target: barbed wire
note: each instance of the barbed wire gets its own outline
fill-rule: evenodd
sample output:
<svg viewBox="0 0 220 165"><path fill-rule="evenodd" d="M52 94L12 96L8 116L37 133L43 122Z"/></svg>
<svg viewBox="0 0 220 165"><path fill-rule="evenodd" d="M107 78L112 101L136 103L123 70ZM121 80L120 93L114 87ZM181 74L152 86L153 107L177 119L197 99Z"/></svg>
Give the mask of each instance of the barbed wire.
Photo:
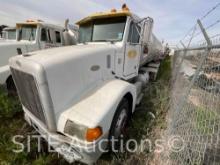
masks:
<svg viewBox="0 0 220 165"><path fill-rule="evenodd" d="M220 32L219 34L214 35L210 37L210 39L215 38L219 36L220 36Z"/></svg>
<svg viewBox="0 0 220 165"><path fill-rule="evenodd" d="M220 32L219 34L215 34L215 35L209 37L209 39L214 39L212 38L220 37ZM197 42L204 42L205 40L206 39L202 39Z"/></svg>
<svg viewBox="0 0 220 165"><path fill-rule="evenodd" d="M181 40L184 40L190 33L191 32L192 32L196 25L196 23L186 34Z"/></svg>
<svg viewBox="0 0 220 165"><path fill-rule="evenodd" d="M207 17L213 12L220 6L220 2L218 3L213 7L204 15L199 19L202 20L203 20ZM180 41L182 41L192 32L196 25L197 27L197 24L196 24L191 28L190 29L184 36ZM193 36L196 37L196 36L197 35ZM214 26L213 24L212 26Z"/></svg>
<svg viewBox="0 0 220 165"><path fill-rule="evenodd" d="M220 6L220 2L218 3L210 10L203 16L199 19L202 20L204 19L209 15Z"/></svg>
<svg viewBox="0 0 220 165"><path fill-rule="evenodd" d="M218 20L212 24L211 24L204 29L207 30L213 27L219 23L220 23L220 19Z"/></svg>
<svg viewBox="0 0 220 165"><path fill-rule="evenodd" d="M206 31L209 30L216 25L220 23L220 19L219 19L213 23L209 25L204 28ZM195 38L201 34L202 32L201 31L197 33L194 35L194 39ZM186 39L185 42L189 41L190 39L190 37L187 41ZM200 39L200 41L201 41L201 40Z"/></svg>

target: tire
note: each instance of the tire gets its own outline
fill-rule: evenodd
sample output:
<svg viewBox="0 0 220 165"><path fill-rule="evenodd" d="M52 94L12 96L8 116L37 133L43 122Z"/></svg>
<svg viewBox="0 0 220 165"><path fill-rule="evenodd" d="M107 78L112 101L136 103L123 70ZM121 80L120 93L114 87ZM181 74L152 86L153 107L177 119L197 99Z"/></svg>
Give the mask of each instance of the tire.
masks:
<svg viewBox="0 0 220 165"><path fill-rule="evenodd" d="M129 104L127 99L125 98L123 98L119 105L113 118L112 124L111 125L109 137L109 141L110 149L117 149L122 145L119 143L127 137L127 130L131 117L130 113L129 112ZM111 142L115 141L114 142L114 143Z"/></svg>
<svg viewBox="0 0 220 165"><path fill-rule="evenodd" d="M16 87L12 78L13 77L9 77L6 83L7 87L8 95L11 96L17 96L17 92Z"/></svg>

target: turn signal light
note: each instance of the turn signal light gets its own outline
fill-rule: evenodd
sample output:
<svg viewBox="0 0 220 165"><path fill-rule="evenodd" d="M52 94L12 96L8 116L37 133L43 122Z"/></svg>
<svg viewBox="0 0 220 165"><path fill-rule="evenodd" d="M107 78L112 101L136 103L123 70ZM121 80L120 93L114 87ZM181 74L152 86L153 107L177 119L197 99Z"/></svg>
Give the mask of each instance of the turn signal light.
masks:
<svg viewBox="0 0 220 165"><path fill-rule="evenodd" d="M97 128L88 128L86 134L86 139L89 143L90 142L97 140L102 134L102 129L99 127L95 127Z"/></svg>

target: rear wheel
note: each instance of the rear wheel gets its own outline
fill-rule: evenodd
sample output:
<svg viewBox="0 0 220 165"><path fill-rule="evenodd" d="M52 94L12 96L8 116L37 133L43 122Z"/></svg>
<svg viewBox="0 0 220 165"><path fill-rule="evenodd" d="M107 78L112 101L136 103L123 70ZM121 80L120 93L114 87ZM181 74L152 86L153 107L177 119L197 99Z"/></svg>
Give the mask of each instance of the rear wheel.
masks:
<svg viewBox="0 0 220 165"><path fill-rule="evenodd" d="M118 149L121 145L121 143L119 143L127 137L127 130L128 126L131 116L129 112L129 105L128 100L124 98L120 103L117 109L114 117L112 123L110 131L110 138L109 136L110 142L110 148Z"/></svg>

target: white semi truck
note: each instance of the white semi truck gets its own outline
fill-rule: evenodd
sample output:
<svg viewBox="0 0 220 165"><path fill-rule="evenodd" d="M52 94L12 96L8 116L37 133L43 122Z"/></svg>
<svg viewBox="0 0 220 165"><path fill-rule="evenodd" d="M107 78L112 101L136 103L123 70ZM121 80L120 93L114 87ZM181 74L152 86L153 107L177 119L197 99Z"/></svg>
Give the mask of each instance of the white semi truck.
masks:
<svg viewBox="0 0 220 165"><path fill-rule="evenodd" d="M2 34L2 40L0 40L0 41L11 40L16 40L16 28L14 27L7 27L3 29Z"/></svg>
<svg viewBox="0 0 220 165"><path fill-rule="evenodd" d="M14 57L10 59L10 65L13 76L25 114L26 121L37 130L40 134L51 138L47 141L54 149L65 157L69 162L78 161L86 163L93 163L99 158L103 151L101 149L105 148L113 138L117 139L126 132L126 127L135 108L143 96L142 89L148 82L150 73L155 71L147 64L157 59L162 53L162 45L152 33L153 19L149 17L142 19L130 12L128 8L124 6L123 10L117 11L105 12L93 14L76 23L79 25L79 43L73 46L58 48L36 52Z"/></svg>
<svg viewBox="0 0 220 165"><path fill-rule="evenodd" d="M9 91L14 92L15 88L14 83L10 71L8 63L9 58L13 56L28 53L33 51L45 49L50 48L76 44L76 39L77 31L73 31L69 29L67 25L68 21L66 23L66 27L59 26L51 24L46 23L42 21L27 20L26 22L16 24L16 31L13 29L5 29L3 32L3 36L6 38L0 42L0 84L6 84Z"/></svg>

